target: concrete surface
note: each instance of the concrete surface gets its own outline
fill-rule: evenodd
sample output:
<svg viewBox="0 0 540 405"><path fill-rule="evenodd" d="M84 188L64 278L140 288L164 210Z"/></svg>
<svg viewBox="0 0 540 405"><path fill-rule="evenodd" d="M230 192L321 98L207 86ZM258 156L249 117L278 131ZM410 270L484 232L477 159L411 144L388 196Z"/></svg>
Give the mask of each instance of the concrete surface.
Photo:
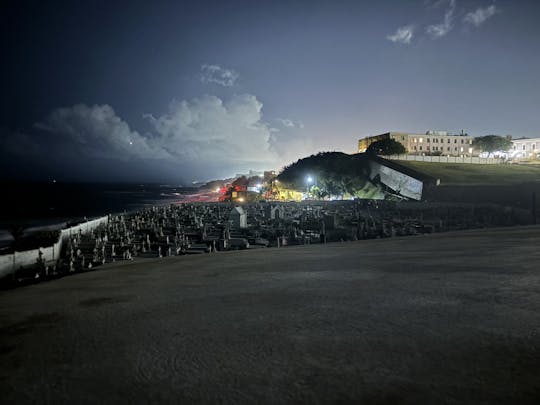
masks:
<svg viewBox="0 0 540 405"><path fill-rule="evenodd" d="M224 403L347 402L388 404L539 403L540 399L540 226L464 232L328 245L224 253L115 264L96 271L0 293L0 398L2 403Z"/></svg>

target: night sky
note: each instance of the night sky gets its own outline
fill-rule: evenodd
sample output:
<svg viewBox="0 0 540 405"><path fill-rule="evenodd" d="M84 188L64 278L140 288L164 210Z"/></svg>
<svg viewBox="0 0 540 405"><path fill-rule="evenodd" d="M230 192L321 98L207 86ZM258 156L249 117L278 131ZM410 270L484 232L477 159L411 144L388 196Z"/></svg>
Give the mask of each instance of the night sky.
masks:
<svg viewBox="0 0 540 405"><path fill-rule="evenodd" d="M0 168L4 179L84 181L186 182L226 177L250 169L278 169L284 164L320 150L354 152L358 138L391 130L421 132L431 129L468 132L473 135L500 134L540 137L540 1L492 0L286 1L17 1L2 1L0 26L2 39L0 133Z"/></svg>

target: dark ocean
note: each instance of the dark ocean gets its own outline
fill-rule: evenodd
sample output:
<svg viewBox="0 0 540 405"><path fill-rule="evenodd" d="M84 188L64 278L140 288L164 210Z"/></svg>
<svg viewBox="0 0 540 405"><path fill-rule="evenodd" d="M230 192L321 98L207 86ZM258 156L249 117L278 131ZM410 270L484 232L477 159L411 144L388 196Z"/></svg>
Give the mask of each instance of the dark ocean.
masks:
<svg viewBox="0 0 540 405"><path fill-rule="evenodd" d="M182 202L186 195L196 193L198 189L171 185L147 184L52 183L7 182L1 183L2 191L0 217L0 229L4 229L14 223L21 223L27 226L40 226L100 216L105 214L136 210L148 206Z"/></svg>

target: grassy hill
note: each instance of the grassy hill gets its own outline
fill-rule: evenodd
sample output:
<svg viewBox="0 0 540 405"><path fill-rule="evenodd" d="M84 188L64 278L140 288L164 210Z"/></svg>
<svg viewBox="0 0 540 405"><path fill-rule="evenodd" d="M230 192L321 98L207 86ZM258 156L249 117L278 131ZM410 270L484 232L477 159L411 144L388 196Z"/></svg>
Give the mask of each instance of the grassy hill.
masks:
<svg viewBox="0 0 540 405"><path fill-rule="evenodd" d="M441 185L471 185L475 184L496 185L506 185L530 182L540 182L540 167L529 165L503 164L487 165L467 164L445 163L434 163L411 161L395 161L395 162L437 178L441 179Z"/></svg>

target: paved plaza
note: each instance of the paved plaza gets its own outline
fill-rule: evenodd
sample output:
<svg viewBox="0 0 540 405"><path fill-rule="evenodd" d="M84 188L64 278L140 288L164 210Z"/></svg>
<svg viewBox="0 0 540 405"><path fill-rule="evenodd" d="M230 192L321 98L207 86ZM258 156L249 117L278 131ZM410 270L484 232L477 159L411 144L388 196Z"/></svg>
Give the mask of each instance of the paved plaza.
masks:
<svg viewBox="0 0 540 405"><path fill-rule="evenodd" d="M346 402L387 404L539 403L540 391L540 226L530 226L466 231L362 241L146 259L108 264L96 270L0 293L0 393L3 403L225 403Z"/></svg>

